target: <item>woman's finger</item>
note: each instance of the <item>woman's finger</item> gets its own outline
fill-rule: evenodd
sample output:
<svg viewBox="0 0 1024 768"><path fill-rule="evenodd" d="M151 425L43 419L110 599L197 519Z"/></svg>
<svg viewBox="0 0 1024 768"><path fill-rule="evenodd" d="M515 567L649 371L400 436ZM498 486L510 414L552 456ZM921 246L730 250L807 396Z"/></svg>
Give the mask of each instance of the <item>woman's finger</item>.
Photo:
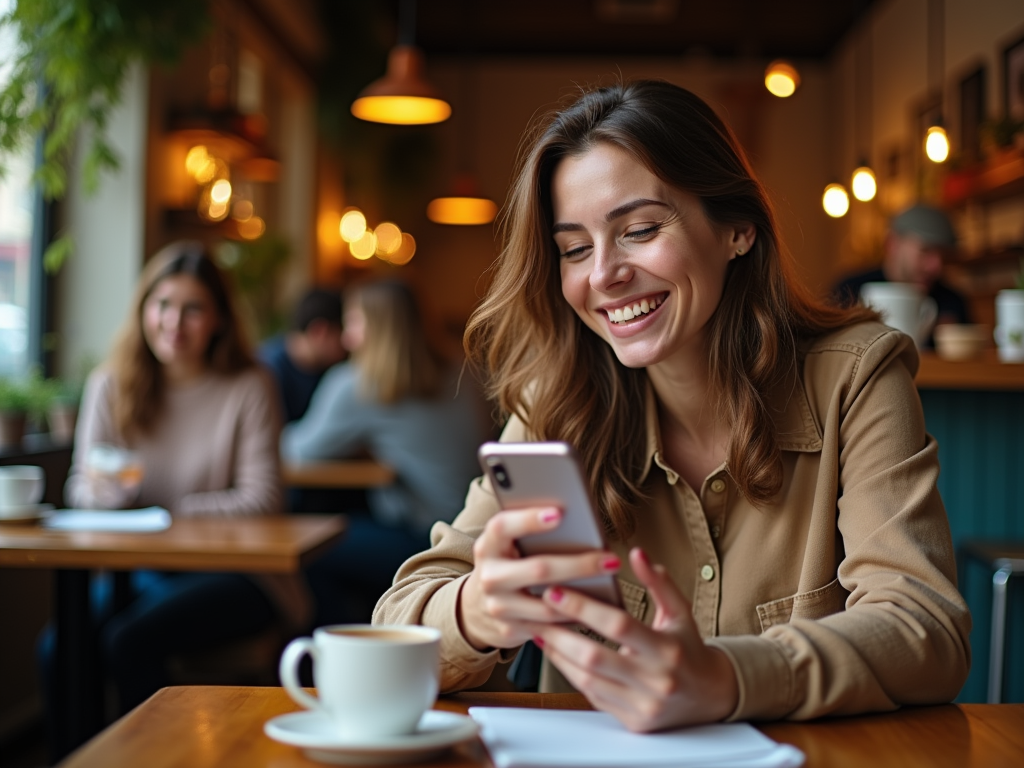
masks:
<svg viewBox="0 0 1024 768"><path fill-rule="evenodd" d="M482 534L478 537L474 546L474 556L477 562L488 557L518 557L519 553L515 546L515 541L521 537L554 529L561 523L562 511L556 507L539 507L519 510L505 510L493 516L486 525Z"/></svg>
<svg viewBox="0 0 1024 768"><path fill-rule="evenodd" d="M595 551L569 555L537 555L516 559L492 559L479 563L481 584L485 592L491 593L522 590L532 587L544 587L599 575L616 573L621 566L620 560L610 552Z"/></svg>
<svg viewBox="0 0 1024 768"><path fill-rule="evenodd" d="M629 552L630 564L634 573L644 586L656 605L656 614L652 625L654 629L662 631L692 623L692 606L668 575L664 567L651 564L645 552L640 547L635 547Z"/></svg>

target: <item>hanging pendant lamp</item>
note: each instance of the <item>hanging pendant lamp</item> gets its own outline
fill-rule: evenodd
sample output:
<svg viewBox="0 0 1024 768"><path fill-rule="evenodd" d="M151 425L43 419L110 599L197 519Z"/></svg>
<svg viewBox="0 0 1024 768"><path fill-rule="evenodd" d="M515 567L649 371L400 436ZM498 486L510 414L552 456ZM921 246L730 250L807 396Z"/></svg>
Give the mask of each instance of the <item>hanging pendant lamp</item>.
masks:
<svg viewBox="0 0 1024 768"><path fill-rule="evenodd" d="M436 223L452 225L483 225L494 221L498 208L494 202L480 194L474 177L467 175L461 175L454 182L452 195L433 199L427 206L427 215L430 220Z"/></svg>
<svg viewBox="0 0 1024 768"><path fill-rule="evenodd" d="M425 78L424 58L421 50L413 45L415 28L415 0L403 0L399 12L399 42L389 53L387 70L384 76L367 86L352 104L351 111L356 118L372 122L406 125L432 124L446 121L451 113L451 107Z"/></svg>

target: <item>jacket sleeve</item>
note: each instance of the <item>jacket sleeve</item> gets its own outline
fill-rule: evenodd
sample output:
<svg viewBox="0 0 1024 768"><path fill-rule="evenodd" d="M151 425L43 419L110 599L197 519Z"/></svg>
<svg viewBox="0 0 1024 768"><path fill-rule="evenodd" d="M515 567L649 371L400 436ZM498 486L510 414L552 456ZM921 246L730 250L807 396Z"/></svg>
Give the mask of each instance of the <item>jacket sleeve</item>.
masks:
<svg viewBox="0 0 1024 768"><path fill-rule="evenodd" d="M360 402L357 370L352 363L343 363L331 368L319 383L306 412L301 419L286 425L282 433L280 444L281 454L285 459L293 461L311 461L344 457L353 454L363 447L367 427L365 406Z"/></svg>
<svg viewBox="0 0 1024 768"><path fill-rule="evenodd" d="M457 605L460 591L473 567L473 544L491 517L499 511L499 505L486 478L481 477L471 483L463 510L451 524L438 522L431 528L431 549L410 558L399 570L392 586L380 599L373 614L374 624L420 624L441 629L441 692L449 692L475 687L485 682L496 664L513 659L519 649L510 649L479 652L464 637L457 618ZM525 431L521 422L513 417L503 432L501 439L506 442L524 440Z"/></svg>
<svg viewBox="0 0 1024 768"><path fill-rule="evenodd" d="M755 636L717 637L707 641L730 656L739 679L740 699L731 719L801 719L895 709L898 705L948 702L958 693L970 666L970 613L956 587L955 564L948 523L936 485L939 469L936 441L926 434L922 407L912 379L917 366L916 352L907 336L888 331L868 346L848 378L826 401L825 420L839 420L838 456L822 456L823 467L830 460L839 478L838 529L845 555L838 569L838 581L849 594L844 611L819 619L796 619Z"/></svg>
<svg viewBox="0 0 1024 768"><path fill-rule="evenodd" d="M196 492L183 496L174 512L186 516L245 516L278 513L283 510L283 496L278 449L281 418L276 389L268 372L257 366L240 378L238 386L242 387L241 400L237 409L237 422L232 444L221 448L233 457L232 478L231 487L223 490Z"/></svg>

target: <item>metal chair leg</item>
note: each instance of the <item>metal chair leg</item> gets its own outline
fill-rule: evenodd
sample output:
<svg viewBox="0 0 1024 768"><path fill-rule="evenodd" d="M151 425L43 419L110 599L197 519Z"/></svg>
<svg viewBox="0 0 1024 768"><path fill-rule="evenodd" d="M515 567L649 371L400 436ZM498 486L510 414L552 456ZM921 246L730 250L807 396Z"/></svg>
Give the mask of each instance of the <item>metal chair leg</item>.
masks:
<svg viewBox="0 0 1024 768"><path fill-rule="evenodd" d="M989 663L988 704L1001 703L1001 696L1003 672L1006 617L1007 589L1007 583L1013 571L1011 567L1005 566L994 572L992 580L992 593L993 597L992 608L990 658Z"/></svg>

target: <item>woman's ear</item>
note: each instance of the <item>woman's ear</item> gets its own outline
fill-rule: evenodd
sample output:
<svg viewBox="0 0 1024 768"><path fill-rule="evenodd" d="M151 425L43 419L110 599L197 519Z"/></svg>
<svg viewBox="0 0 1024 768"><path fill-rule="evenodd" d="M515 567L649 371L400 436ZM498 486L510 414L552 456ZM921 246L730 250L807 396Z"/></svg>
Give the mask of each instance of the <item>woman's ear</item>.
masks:
<svg viewBox="0 0 1024 768"><path fill-rule="evenodd" d="M733 251L733 257L747 255L753 246L756 239L756 228L752 223L739 224L732 229L731 244Z"/></svg>

